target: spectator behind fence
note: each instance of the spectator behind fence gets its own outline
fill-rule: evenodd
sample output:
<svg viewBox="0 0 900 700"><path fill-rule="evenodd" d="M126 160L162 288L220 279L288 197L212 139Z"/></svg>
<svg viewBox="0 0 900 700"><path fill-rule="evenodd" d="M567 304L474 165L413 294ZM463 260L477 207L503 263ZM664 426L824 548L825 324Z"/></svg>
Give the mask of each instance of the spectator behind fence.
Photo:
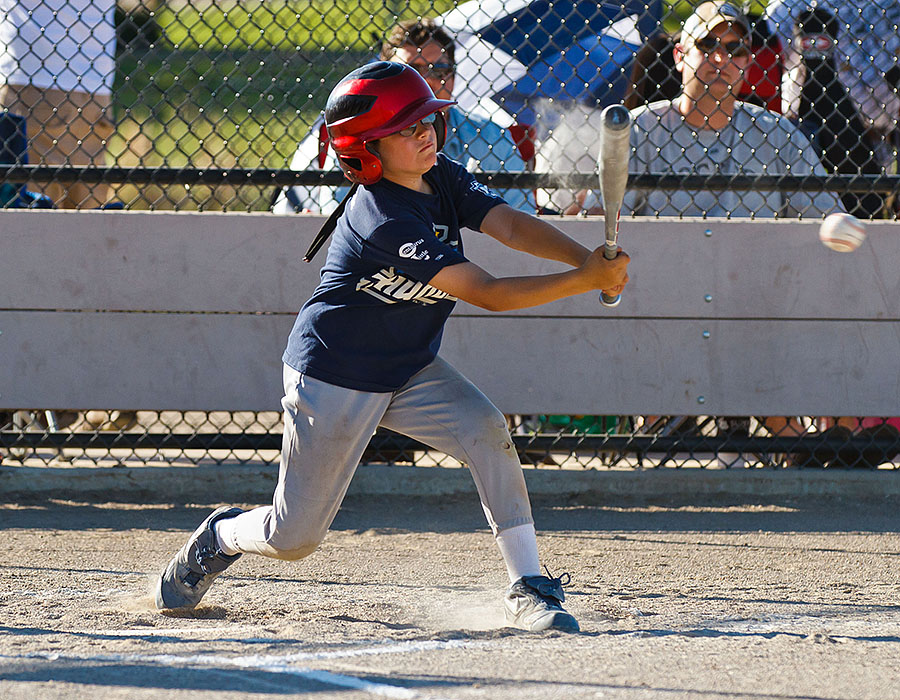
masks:
<svg viewBox="0 0 900 700"><path fill-rule="evenodd" d="M658 32L648 38L635 56L623 103L630 110L656 102L674 100L682 93L682 78L675 62L675 47L679 40L679 34L671 35L665 32ZM766 20L759 16L745 17L750 27L750 44L752 57L744 71L738 94L738 100L750 102L780 113L780 86L781 66L779 56L779 40L769 29ZM571 116L541 146L537 155L536 169L543 172L564 169L582 173L596 165L598 151L596 113L592 110L586 114ZM586 192L560 188L553 191L538 190L538 203L566 214L601 214L602 210L597 199Z"/></svg>
<svg viewBox="0 0 900 700"><path fill-rule="evenodd" d="M681 41L674 51L676 66L682 75L683 93L671 102L659 102L633 111L631 172L698 174L821 174L825 172L808 140L788 119L737 100L742 75L750 58L746 42L750 26L737 9L723 2L706 2L686 21ZM674 192L629 190L622 213L674 216L780 216L797 214L819 216L842 208L838 199L832 193L763 193L728 191L722 193L690 191ZM839 450L826 447L792 455L795 466L872 466L892 458L897 452L881 454L875 447L858 451L848 446ZM819 421L842 440L851 435L850 425L863 425L862 436L872 438L896 435L896 427L877 419L842 418ZM761 419L770 433L800 435L807 431L797 421L782 416ZM728 416L718 421L721 432L742 435L748 428L746 419Z"/></svg>
<svg viewBox="0 0 900 700"><path fill-rule="evenodd" d="M26 122L24 117L6 112L0 112L0 165L28 165ZM53 208L52 202L45 196L29 191L23 183L1 182L0 187L0 208L27 208L48 209Z"/></svg>
<svg viewBox="0 0 900 700"><path fill-rule="evenodd" d="M896 0L815 0L774 0L766 9L769 24L781 39L785 68L782 80L783 113L803 123L803 128L815 138L826 169L844 173L867 173L894 172L896 168L897 121L900 116L900 68L897 61L900 56L900 3ZM882 216L884 199L878 195L851 195L842 198L847 209L858 216Z"/></svg>
<svg viewBox="0 0 900 700"><path fill-rule="evenodd" d="M748 20L733 6L720 0L702 3L687 20L681 39L674 51L676 66L682 77L682 94L674 100L658 102L633 110L632 155L629 170L633 173L699 175L811 175L826 174L807 139L788 119L736 98L750 57ZM630 190L626 194L623 214L667 216L769 217L795 215L820 217L841 208L836 196L827 192L794 193L749 190L703 191ZM587 195L598 202L599 192Z"/></svg>
<svg viewBox="0 0 900 700"><path fill-rule="evenodd" d="M900 418L862 417L827 417L813 420L821 433L823 442L812 449L797 450L792 456L792 464L799 467L834 468L874 468L883 463L893 461L900 452ZM855 436L862 443L859 447L852 445L848 442Z"/></svg>
<svg viewBox="0 0 900 700"><path fill-rule="evenodd" d="M27 158L19 161L35 165L104 166L107 146L114 129L111 117L111 93L115 68L115 0L0 0L0 106L7 114L25 117L27 138ZM108 204L109 188L106 184L58 183L34 185L50 202L22 188L19 198L26 197L32 206L53 205L60 208L95 208ZM132 411L89 411L84 416L86 424L95 428L123 430L135 425L136 413ZM23 410L20 415L29 417L40 427L62 428L74 424L79 413L69 410L55 412Z"/></svg>
<svg viewBox="0 0 900 700"><path fill-rule="evenodd" d="M780 35L785 70L782 79L782 100L784 113L800 121L805 131L813 135L825 167L842 174L896 172L897 121L900 116L900 69L897 64L900 53L900 2L892 0L876 3L869 0L834 1L775 0L766 11L770 26ZM848 446L839 450L823 447L794 457L797 463L808 466L854 466L871 467L894 458L898 451L883 453L873 447L856 450ZM824 432L846 440L854 433L863 438L896 438L900 419L843 417L818 419L819 425L828 429ZM848 211L862 217L888 216L882 196L846 193L841 198Z"/></svg>
<svg viewBox="0 0 900 700"><path fill-rule="evenodd" d="M759 106L738 101L737 97L750 57L750 25L738 8L718 0L701 4L687 20L674 52L676 67L682 78L682 95L633 110L631 172L667 174L767 174L825 174L806 137L790 121ZM654 190L646 191L628 190L622 214L669 216L773 217L799 214L820 217L841 207L832 193L785 193L773 191L729 190L720 192L691 190L674 191ZM800 434L805 430L792 418L768 417L760 419L770 432ZM733 417L720 420L721 433L745 435L750 425L746 418ZM591 192L586 197L601 204L598 193ZM590 200L581 205L590 208Z"/></svg>
<svg viewBox="0 0 900 700"><path fill-rule="evenodd" d="M421 74L439 99L452 100L455 77L455 47L452 37L431 18L402 21L393 27L381 49L380 59L409 65ZM447 127L447 138L442 153L463 164L470 172L481 171L521 172L529 169L510 133L486 116L465 113L455 105L444 110ZM296 186L281 190L272 210L280 214L307 211L330 214L347 191L348 187ZM339 169L330 149L324 121L320 119L299 146L291 163L291 170ZM534 195L526 190L501 190L497 191L514 208L529 212L535 212Z"/></svg>
<svg viewBox="0 0 900 700"><path fill-rule="evenodd" d="M0 0L0 109L26 117L30 162L34 165L104 165L107 143L113 132L110 106L115 64L114 0ZM37 187L60 208L93 208L107 203L109 191L106 185L88 185L80 183L51 183Z"/></svg>
<svg viewBox="0 0 900 700"><path fill-rule="evenodd" d="M633 173L701 175L783 175L826 174L808 139L787 119L757 106L737 100L750 59L750 30L747 18L730 4L718 1L702 3L686 21L684 30L673 52L676 70L681 73L681 94L676 98L633 109L632 154L629 169ZM622 212L636 215L729 217L822 216L840 207L835 196L824 192L815 193L741 190L709 191L628 190ZM600 110L592 110L585 115L573 114L538 151L538 170L551 163L572 162L568 154L577 151L580 155L573 168L584 172L588 166L585 144L596 142ZM602 203L596 190L558 194L557 204L564 213L602 213ZM596 168L596 159L591 159L590 168Z"/></svg>

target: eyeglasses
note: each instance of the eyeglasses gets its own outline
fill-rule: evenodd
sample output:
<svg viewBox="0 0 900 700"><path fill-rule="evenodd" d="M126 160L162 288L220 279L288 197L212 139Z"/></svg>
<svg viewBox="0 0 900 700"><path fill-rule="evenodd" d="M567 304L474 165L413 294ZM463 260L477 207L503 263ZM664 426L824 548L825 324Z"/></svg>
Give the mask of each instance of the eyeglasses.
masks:
<svg viewBox="0 0 900 700"><path fill-rule="evenodd" d="M433 126L436 120L436 113L432 113L427 115L417 122L398 131L396 133L403 137L412 137L417 131L418 127L421 123L425 128Z"/></svg>
<svg viewBox="0 0 900 700"><path fill-rule="evenodd" d="M432 64L412 63L407 63L407 65L417 71L423 78L434 77L443 80L445 80L453 76L455 72L455 65L448 63L436 63Z"/></svg>
<svg viewBox="0 0 900 700"><path fill-rule="evenodd" d="M711 54L720 48L727 54L735 58L743 58L750 55L750 47L746 42L740 41L722 42L718 36L711 35L695 40L695 44L704 54Z"/></svg>

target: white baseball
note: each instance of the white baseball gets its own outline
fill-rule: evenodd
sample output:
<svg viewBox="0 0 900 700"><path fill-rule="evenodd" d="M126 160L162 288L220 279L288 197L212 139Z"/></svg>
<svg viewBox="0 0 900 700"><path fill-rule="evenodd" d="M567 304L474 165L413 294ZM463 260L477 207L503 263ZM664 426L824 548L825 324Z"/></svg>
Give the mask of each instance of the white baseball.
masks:
<svg viewBox="0 0 900 700"><path fill-rule="evenodd" d="M825 218L819 229L819 238L826 247L839 252L851 252L857 249L867 237L864 225L855 217L847 213L841 212L831 214Z"/></svg>

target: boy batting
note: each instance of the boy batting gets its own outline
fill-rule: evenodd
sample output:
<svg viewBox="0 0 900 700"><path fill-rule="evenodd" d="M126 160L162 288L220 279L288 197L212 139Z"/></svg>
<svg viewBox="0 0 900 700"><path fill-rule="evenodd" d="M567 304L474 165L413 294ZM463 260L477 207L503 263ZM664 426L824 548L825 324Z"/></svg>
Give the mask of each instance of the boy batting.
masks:
<svg viewBox="0 0 900 700"><path fill-rule="evenodd" d="M508 624L530 630L579 630L577 620L563 608L565 578L542 574L530 504L519 460L503 416L479 390L438 355L443 327L458 298L491 311L523 308L594 290L618 295L627 281L628 255L606 260L602 247L591 252L548 223L514 209L474 179L462 166L439 153L444 137L442 110L454 103L437 99L417 71L398 62L376 62L355 70L338 83L326 103L325 118L331 142L346 177L358 185L337 220L318 288L299 312L284 353L284 434L279 477L271 505L247 511L223 506L209 515L165 568L156 587L156 604L160 609L196 607L214 579L246 552L292 561L310 555L324 539L371 436L379 425L414 438L469 465L484 511L506 565L510 582L503 600ZM461 232L463 227L484 233L513 248L570 265L570 270L548 275L496 278L465 257Z"/></svg>

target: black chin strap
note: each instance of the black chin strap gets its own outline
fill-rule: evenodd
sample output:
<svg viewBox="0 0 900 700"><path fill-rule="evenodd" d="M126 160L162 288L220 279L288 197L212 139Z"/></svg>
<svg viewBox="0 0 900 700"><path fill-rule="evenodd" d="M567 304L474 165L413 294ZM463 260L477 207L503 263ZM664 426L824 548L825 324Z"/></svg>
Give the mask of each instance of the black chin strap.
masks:
<svg viewBox="0 0 900 700"><path fill-rule="evenodd" d="M343 213L348 201L358 189L359 183L353 183L347 193L323 225L313 240L303 258L303 262L310 262L318 251L331 235L336 227L337 220Z"/></svg>

